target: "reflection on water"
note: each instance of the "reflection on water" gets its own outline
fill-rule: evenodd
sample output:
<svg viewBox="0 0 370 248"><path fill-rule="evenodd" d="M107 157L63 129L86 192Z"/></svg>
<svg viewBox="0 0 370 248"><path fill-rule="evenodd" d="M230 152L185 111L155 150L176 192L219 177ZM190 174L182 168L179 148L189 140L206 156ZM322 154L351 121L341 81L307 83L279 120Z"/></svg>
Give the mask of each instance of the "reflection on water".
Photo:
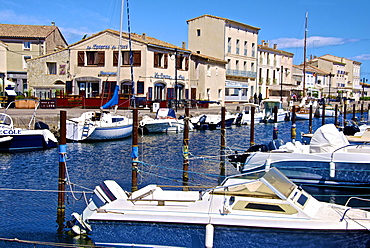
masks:
<svg viewBox="0 0 370 248"><path fill-rule="evenodd" d="M50 150L8 154L0 154L0 180L1 184L0 197L0 238L17 238L21 240L25 240L68 243L93 242L100 241L98 234L91 235L91 239L74 239L66 235L57 235L56 215L58 178L58 152L56 148ZM90 143L67 143L67 160L68 174L75 190L91 192L93 188L104 180L111 179L116 181L126 190L131 190L131 138L117 141ZM183 134L172 133L140 136L139 159L145 163L139 165L139 188L151 183L182 186L183 148ZM189 161L189 171L194 172L189 174L189 185L199 185L216 186L220 170L220 149L221 139L219 130L212 131L203 130L189 133L189 151L191 155ZM298 235L283 231L273 232L266 230L224 229L216 228L215 239L215 247L266 247L277 246L278 242L285 246L302 247ZM174 234L173 238L168 237L167 242L173 245L192 247L201 247L204 243L204 228L193 227L189 228L178 225L167 230L167 226L156 228L156 231L164 231L166 238L169 233ZM249 146L250 126L227 128L226 149L245 151ZM140 243L142 237L149 234L151 230L139 228L141 235L137 235L129 225L125 225L126 234L122 234L122 226L110 229L111 238L118 237L122 243L136 242ZM306 189L322 200L334 202L345 203L348 197L342 195L352 195L354 191L340 192L334 189L319 189L312 187ZM315 242L311 242L311 247L324 246L329 247L340 246L338 242L346 238L356 240L359 245L354 247L366 247L367 239L359 234L337 235L330 234L334 243L331 245L319 243L320 234ZM66 205L66 219L69 220L72 212L81 212L86 205L80 192L74 196L82 200L76 201L71 194L67 194ZM272 138L273 124L255 125L255 143L265 143ZM279 137L286 141L290 139L291 122L278 123ZM307 122L297 122L297 139L300 140L300 132L308 132ZM32 247L33 245L6 243L0 241L0 247ZM236 169L230 164L226 162L226 174L233 174L237 173ZM321 124L321 120L315 119L313 125L313 130L317 129ZM367 190L359 193L365 195Z"/></svg>

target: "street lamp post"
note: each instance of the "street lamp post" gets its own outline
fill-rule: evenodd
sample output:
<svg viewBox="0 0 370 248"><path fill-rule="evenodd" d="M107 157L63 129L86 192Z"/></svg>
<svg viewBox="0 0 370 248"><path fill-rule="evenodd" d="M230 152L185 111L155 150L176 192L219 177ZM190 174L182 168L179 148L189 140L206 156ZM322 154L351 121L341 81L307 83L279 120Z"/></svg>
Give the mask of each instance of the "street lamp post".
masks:
<svg viewBox="0 0 370 248"><path fill-rule="evenodd" d="M282 91L283 81L283 66L281 66L281 74L280 89L280 100L282 104L283 100L283 95L282 97L283 94L282 93L283 89Z"/></svg>
<svg viewBox="0 0 370 248"><path fill-rule="evenodd" d="M363 78L362 81L362 97L364 97L364 93L365 83L369 80L364 78Z"/></svg>
<svg viewBox="0 0 370 248"><path fill-rule="evenodd" d="M334 76L330 71L329 76L329 86L328 99L328 103L330 103L330 96L331 82L331 78Z"/></svg>

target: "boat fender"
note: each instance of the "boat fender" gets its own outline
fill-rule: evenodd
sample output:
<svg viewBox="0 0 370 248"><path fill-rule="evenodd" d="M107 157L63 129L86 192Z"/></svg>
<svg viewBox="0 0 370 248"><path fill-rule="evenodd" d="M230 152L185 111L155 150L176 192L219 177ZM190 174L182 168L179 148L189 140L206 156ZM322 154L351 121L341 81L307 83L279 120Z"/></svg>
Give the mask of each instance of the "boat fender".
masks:
<svg viewBox="0 0 370 248"><path fill-rule="evenodd" d="M335 174L336 166L334 162L330 162L330 177L333 177L331 178L335 177Z"/></svg>
<svg viewBox="0 0 370 248"><path fill-rule="evenodd" d="M265 165L265 172L268 172L270 169L271 164L271 160L269 157L267 160L266 158Z"/></svg>
<svg viewBox="0 0 370 248"><path fill-rule="evenodd" d="M214 228L212 224L208 224L206 225L205 246L207 248L212 248L213 246L214 232Z"/></svg>

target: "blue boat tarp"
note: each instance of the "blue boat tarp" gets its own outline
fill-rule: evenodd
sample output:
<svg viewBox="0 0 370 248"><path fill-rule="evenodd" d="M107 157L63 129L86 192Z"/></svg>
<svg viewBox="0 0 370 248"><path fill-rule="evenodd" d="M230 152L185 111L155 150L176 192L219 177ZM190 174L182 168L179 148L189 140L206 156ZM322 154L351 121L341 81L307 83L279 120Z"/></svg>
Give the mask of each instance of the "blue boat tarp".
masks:
<svg viewBox="0 0 370 248"><path fill-rule="evenodd" d="M115 91L112 98L105 104L100 108L103 109L107 109L115 105L118 105L119 91L119 87L120 86L116 85Z"/></svg>

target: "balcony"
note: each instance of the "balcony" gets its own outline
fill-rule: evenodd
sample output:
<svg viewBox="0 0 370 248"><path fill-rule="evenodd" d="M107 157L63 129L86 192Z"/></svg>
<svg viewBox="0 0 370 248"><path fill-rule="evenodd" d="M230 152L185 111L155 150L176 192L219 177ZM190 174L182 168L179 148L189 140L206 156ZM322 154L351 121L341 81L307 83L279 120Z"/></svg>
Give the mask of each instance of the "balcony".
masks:
<svg viewBox="0 0 370 248"><path fill-rule="evenodd" d="M256 72L250 71L237 70L227 69L227 73L226 71L227 76L238 76L243 77L256 78Z"/></svg>

